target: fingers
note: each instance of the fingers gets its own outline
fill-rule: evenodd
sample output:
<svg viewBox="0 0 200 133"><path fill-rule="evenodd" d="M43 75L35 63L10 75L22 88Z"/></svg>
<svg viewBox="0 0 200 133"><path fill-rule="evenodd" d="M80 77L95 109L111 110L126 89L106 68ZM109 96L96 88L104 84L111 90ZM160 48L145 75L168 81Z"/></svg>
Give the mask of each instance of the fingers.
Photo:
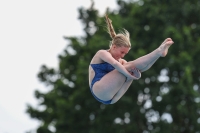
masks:
<svg viewBox="0 0 200 133"><path fill-rule="evenodd" d="M133 68L132 70L131 68L131 73L132 77L130 77L134 79L135 80L139 80L137 79L141 78L141 74L139 70L135 68Z"/></svg>
<svg viewBox="0 0 200 133"><path fill-rule="evenodd" d="M141 78L141 74L139 77L137 77L134 75L132 75L131 79L134 80L139 80Z"/></svg>

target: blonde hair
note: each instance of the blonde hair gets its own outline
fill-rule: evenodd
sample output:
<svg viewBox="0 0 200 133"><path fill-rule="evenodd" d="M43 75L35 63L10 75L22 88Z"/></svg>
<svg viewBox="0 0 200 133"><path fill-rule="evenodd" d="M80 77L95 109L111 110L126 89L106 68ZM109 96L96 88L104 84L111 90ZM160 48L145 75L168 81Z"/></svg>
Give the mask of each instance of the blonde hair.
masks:
<svg viewBox="0 0 200 133"><path fill-rule="evenodd" d="M122 29L124 30L119 32L121 33L116 34L112 25L112 21L108 18L108 15L105 16L107 25L107 30L109 34L112 39L112 41L110 43L110 48L113 44L114 45L121 47L121 46L128 47L130 48L131 46L130 40L130 36L129 32L125 29Z"/></svg>

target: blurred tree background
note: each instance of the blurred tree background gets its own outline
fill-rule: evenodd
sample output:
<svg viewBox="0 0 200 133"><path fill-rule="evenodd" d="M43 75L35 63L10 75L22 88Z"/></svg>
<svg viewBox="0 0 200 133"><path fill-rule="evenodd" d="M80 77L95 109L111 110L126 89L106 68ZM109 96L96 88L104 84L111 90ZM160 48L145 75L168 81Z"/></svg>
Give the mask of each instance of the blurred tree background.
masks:
<svg viewBox="0 0 200 133"><path fill-rule="evenodd" d="M166 37L171 37L175 43L171 47L167 56L158 60L151 69L141 74L142 78L134 82L124 96L116 103L112 105L104 105L95 100L90 91L88 81L88 67L93 56L99 49L108 49L111 39L106 31L106 25L104 16L99 15L99 11L93 8L93 3L91 3L91 7L87 9L79 8L79 19L84 26L85 35L81 37L65 37L67 44L62 54L59 55L59 69L49 68L45 65L41 66L41 70L38 74L38 79L47 86L48 91L44 93L36 90L35 95L38 101L39 108L28 105L27 112L31 118L39 120L41 124L37 129L37 133L132 133L200 133L200 72L199 68L200 56L197 55L200 53L200 39L199 35L200 31L200 14L200 0L136 0L117 0L118 9L113 10L107 9L107 13L113 22L116 32L123 28L127 29L130 33L131 37L132 48L129 53L125 58L128 61L133 60L152 51L160 45Z"/></svg>

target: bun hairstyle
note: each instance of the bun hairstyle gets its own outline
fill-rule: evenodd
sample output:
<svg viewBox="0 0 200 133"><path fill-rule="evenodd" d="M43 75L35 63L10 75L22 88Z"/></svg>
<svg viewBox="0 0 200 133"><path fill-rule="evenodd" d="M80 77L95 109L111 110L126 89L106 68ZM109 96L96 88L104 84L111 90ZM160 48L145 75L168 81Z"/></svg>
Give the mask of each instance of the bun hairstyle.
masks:
<svg viewBox="0 0 200 133"><path fill-rule="evenodd" d="M107 26L107 31L112 39L112 41L110 43L110 48L113 44L114 45L121 47L123 46L125 47L129 47L130 49L131 45L130 40L130 36L129 32L125 29L122 29L124 30L119 32L121 33L116 34L114 29L112 25L112 20L109 19L107 14L105 15Z"/></svg>

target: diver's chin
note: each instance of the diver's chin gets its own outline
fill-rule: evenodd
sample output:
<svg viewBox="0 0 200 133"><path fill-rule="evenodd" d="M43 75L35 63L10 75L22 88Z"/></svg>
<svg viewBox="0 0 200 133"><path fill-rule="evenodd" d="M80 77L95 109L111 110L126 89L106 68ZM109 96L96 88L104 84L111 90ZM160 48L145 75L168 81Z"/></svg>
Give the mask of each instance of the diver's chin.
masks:
<svg viewBox="0 0 200 133"><path fill-rule="evenodd" d="M119 61L121 59L119 58L115 58L115 60Z"/></svg>

